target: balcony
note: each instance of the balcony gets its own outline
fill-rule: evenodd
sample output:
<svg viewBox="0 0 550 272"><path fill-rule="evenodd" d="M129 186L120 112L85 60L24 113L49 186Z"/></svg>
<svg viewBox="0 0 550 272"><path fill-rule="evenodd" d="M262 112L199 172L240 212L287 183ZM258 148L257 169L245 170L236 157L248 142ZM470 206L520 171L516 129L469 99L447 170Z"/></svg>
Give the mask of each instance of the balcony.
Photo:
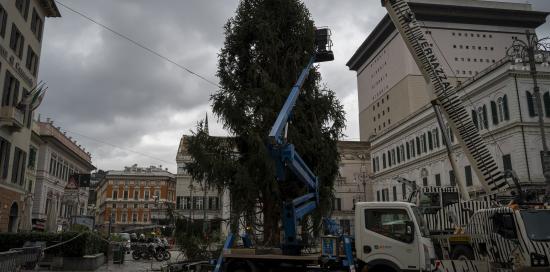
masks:
<svg viewBox="0 0 550 272"><path fill-rule="evenodd" d="M19 130L24 127L24 114L25 113L13 106L1 106L0 109L0 127L7 127L15 130Z"/></svg>

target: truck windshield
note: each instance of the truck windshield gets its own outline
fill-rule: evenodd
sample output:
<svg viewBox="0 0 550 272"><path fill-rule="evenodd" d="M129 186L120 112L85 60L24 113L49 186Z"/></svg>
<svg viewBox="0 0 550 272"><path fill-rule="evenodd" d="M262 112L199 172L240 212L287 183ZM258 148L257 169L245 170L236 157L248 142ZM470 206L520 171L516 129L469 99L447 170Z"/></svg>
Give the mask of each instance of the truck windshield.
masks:
<svg viewBox="0 0 550 272"><path fill-rule="evenodd" d="M420 232L423 237L429 237L430 233L425 222L418 209L416 206L412 206L412 208L415 218L418 223L418 225Z"/></svg>
<svg viewBox="0 0 550 272"><path fill-rule="evenodd" d="M550 211L546 210L526 210L520 212L523 219L526 229L527 234L530 239L536 241L550 241L550 228L547 226L550 226Z"/></svg>

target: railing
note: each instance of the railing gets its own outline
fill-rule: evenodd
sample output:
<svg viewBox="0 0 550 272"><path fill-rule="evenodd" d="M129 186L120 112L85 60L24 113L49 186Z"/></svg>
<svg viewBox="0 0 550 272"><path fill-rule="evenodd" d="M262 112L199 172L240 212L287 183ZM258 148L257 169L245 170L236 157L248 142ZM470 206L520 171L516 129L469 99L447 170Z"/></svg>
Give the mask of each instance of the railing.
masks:
<svg viewBox="0 0 550 272"><path fill-rule="evenodd" d="M0 252L0 272L7 272L18 271L19 268L34 269L34 268L40 259L42 255L42 247L38 246L39 247L31 247L15 248L5 252Z"/></svg>

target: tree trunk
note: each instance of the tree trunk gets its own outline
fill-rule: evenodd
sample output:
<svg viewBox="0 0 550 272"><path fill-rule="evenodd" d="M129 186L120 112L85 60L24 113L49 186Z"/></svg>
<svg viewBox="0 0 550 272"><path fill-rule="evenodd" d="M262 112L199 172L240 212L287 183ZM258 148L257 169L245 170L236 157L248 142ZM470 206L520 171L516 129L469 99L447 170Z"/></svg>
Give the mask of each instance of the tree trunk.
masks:
<svg viewBox="0 0 550 272"><path fill-rule="evenodd" d="M280 246L280 228L279 223L281 211L277 204L275 206L273 199L268 195L264 195L263 212L263 219L264 223L263 228L263 239L264 245L269 246Z"/></svg>

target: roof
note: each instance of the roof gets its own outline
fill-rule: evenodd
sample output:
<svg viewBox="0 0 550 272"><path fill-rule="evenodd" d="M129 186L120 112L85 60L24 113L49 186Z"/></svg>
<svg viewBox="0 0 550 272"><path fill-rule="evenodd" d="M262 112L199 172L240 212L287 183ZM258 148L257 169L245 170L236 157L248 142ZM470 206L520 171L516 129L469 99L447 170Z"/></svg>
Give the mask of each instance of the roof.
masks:
<svg viewBox="0 0 550 272"><path fill-rule="evenodd" d="M40 6L44 9L46 18L47 17L61 17L60 11L59 10L54 0L40 0L38 1L40 5Z"/></svg>
<svg viewBox="0 0 550 272"><path fill-rule="evenodd" d="M421 21L429 21L455 23L466 23L471 24L516 27L536 28L546 22L546 18L550 12L532 11L530 5L526 4L508 3L488 1L460 0L439 0L436 2L433 0L415 0L408 3L414 12L417 19ZM350 70L357 71L367 60L384 42L396 29L388 15L386 14L346 64Z"/></svg>

